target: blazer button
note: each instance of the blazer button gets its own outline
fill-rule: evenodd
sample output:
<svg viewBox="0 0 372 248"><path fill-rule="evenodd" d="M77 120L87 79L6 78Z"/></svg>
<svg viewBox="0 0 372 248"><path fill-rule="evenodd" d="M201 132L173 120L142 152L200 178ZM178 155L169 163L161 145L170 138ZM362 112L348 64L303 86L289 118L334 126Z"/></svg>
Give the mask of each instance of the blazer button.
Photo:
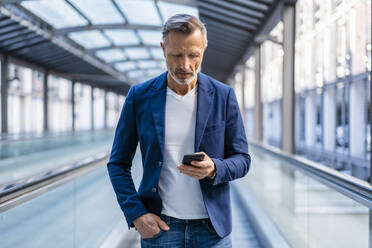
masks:
<svg viewBox="0 0 372 248"><path fill-rule="evenodd" d="M158 166L161 167L162 167L163 163L162 161L159 161Z"/></svg>
<svg viewBox="0 0 372 248"><path fill-rule="evenodd" d="M153 191L154 193L157 191L156 187L153 187L152 189L152 193Z"/></svg>

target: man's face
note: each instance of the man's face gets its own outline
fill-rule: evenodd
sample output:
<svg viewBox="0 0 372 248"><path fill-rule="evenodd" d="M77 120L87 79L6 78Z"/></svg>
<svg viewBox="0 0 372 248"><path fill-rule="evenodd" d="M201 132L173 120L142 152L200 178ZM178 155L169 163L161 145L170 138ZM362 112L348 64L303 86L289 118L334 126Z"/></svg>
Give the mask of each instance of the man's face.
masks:
<svg viewBox="0 0 372 248"><path fill-rule="evenodd" d="M186 35L180 32L173 31L169 32L168 37L168 42L166 46L162 43L161 44L166 61L167 65L168 71L171 76L177 83L182 84L188 84L192 82L196 77L201 65L205 48L204 42L204 38L201 30L197 29L192 34Z"/></svg>

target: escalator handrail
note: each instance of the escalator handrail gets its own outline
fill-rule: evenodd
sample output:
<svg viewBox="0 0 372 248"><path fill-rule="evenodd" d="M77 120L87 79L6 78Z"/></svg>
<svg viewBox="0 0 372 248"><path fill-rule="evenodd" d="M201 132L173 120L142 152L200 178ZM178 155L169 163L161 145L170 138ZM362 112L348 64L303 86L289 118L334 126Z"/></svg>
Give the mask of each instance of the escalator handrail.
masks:
<svg viewBox="0 0 372 248"><path fill-rule="evenodd" d="M67 166L43 173L35 178L27 179L17 183L0 191L0 213L5 211L25 201L26 200L20 200L19 203L15 203L17 199L27 194L38 191L42 191L47 192L46 188L51 185L60 183L81 173L81 171L85 169L93 166L99 162L103 161L107 159L109 155L107 152L102 152L92 156L88 157L80 161ZM31 197L27 197L27 201L41 194L39 193Z"/></svg>
<svg viewBox="0 0 372 248"><path fill-rule="evenodd" d="M354 200L371 209L372 209L372 188L370 184L357 178L340 172L319 163L312 161L300 156L287 153L277 148L270 146L249 141L249 145L251 145L283 160L287 162L287 164L306 173L306 174L315 179L348 197Z"/></svg>

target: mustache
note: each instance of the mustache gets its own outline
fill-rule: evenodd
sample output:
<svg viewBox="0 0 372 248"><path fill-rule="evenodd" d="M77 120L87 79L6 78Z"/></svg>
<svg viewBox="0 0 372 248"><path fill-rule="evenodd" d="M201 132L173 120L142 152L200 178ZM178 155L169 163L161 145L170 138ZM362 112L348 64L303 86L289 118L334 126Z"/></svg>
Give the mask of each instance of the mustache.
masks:
<svg viewBox="0 0 372 248"><path fill-rule="evenodd" d="M180 69L176 69L175 73L187 73L192 74L195 72L186 70Z"/></svg>

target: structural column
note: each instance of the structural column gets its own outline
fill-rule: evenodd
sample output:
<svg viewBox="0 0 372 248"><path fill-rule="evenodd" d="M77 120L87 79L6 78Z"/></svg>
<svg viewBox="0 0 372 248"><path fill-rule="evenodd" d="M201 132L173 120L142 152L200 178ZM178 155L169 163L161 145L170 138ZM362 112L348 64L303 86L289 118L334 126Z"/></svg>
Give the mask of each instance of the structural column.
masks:
<svg viewBox="0 0 372 248"><path fill-rule="evenodd" d="M295 1L285 1L283 8L283 48L284 52L283 61L283 89L282 112L282 149L283 151L291 154L295 153L294 134L294 116L295 96L294 73L294 63L295 41Z"/></svg>
<svg viewBox="0 0 372 248"><path fill-rule="evenodd" d="M71 81L71 101L72 117L71 115L72 121L72 130L74 133L75 129L75 87L76 83L75 81Z"/></svg>
<svg viewBox="0 0 372 248"><path fill-rule="evenodd" d="M261 52L260 45L258 45L255 50L255 82L254 111L254 138L255 142L260 143L262 140L262 129L263 125L262 118L262 111L261 90Z"/></svg>
<svg viewBox="0 0 372 248"><path fill-rule="evenodd" d="M244 64L242 67L242 82L241 86L242 94L242 109L241 111L242 115L242 119L245 126L246 124L246 112L245 93L245 89L246 73L246 68Z"/></svg>
<svg viewBox="0 0 372 248"><path fill-rule="evenodd" d="M107 126L108 122L107 120L108 116L108 96L107 91L104 91L104 129L107 129L108 125Z"/></svg>
<svg viewBox="0 0 372 248"><path fill-rule="evenodd" d="M4 56L1 60L1 133L3 134L7 134L8 132L8 116L7 112L8 108L8 60L6 56Z"/></svg>
<svg viewBox="0 0 372 248"><path fill-rule="evenodd" d="M331 86L333 87L326 87L324 91L324 109L323 109L326 116L327 121L325 121L323 127L324 133L323 137L324 149L327 155L328 154L333 154L335 149L336 131L336 102L335 98L336 96L335 87Z"/></svg>
<svg viewBox="0 0 372 248"><path fill-rule="evenodd" d="M48 83L48 78L49 74L46 70L44 73L43 82L43 131L46 132L49 130L48 115L48 88L49 90Z"/></svg>
<svg viewBox="0 0 372 248"><path fill-rule="evenodd" d="M94 98L94 87L91 87L91 129L93 132L94 128L94 103L95 99Z"/></svg>

